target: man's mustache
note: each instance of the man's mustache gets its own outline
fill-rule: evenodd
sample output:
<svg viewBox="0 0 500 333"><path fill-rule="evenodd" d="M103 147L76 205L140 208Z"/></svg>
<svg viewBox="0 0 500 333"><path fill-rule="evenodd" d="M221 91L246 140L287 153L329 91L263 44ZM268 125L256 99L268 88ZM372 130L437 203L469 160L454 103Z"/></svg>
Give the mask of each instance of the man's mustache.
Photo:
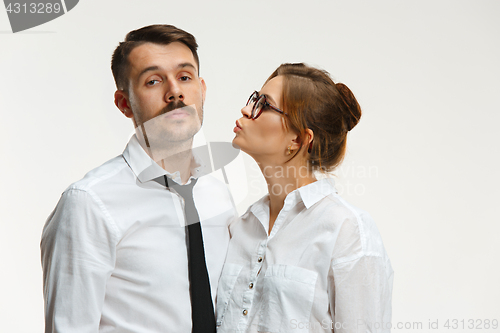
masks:
<svg viewBox="0 0 500 333"><path fill-rule="evenodd" d="M187 105L182 101L177 101L175 102L169 103L166 107L162 109L160 115L162 115L166 113L177 109L186 107ZM185 109L191 111L192 108L187 108Z"/></svg>

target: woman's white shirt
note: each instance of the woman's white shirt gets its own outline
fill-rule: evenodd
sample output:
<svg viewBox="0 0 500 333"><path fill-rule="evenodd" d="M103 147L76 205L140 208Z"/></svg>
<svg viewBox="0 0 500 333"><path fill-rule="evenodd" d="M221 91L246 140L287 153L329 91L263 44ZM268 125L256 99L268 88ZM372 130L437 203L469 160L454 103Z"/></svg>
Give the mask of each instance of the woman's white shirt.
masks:
<svg viewBox="0 0 500 333"><path fill-rule="evenodd" d="M323 179L302 187L288 194L269 236L269 196L264 197L251 206L245 214L230 227L231 239L226 260L219 283L217 295L217 332L390 332L393 271L376 226L367 213L347 203L337 194L332 179Z"/></svg>

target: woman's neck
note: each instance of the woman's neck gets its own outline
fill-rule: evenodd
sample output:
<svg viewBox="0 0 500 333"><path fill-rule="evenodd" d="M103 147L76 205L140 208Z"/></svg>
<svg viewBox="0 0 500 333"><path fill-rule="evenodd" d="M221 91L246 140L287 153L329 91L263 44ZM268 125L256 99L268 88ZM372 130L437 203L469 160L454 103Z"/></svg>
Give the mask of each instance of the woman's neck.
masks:
<svg viewBox="0 0 500 333"><path fill-rule="evenodd" d="M281 164L263 163L257 162L262 172L267 183L270 201L269 204L270 208L269 235L279 213L283 207L286 196L293 191L301 187L316 181L316 179L305 163L301 163L298 160L295 164L293 160L285 164Z"/></svg>

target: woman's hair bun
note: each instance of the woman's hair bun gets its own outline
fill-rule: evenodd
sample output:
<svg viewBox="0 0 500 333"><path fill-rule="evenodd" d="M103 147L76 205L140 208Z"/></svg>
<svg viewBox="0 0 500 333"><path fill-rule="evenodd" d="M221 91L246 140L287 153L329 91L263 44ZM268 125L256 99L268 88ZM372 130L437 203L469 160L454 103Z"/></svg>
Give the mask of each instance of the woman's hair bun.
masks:
<svg viewBox="0 0 500 333"><path fill-rule="evenodd" d="M344 105L345 106L341 108L343 112L342 115L346 131L349 131L357 125L361 117L361 108L354 95L350 89L346 85L342 83L336 83L335 85L341 97L341 100Z"/></svg>

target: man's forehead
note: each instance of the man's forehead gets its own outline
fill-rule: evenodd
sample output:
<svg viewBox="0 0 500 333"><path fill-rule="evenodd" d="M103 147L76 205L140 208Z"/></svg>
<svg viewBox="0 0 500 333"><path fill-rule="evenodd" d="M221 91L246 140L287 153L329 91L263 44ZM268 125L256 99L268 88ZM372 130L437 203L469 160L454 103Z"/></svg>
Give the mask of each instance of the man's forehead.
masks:
<svg viewBox="0 0 500 333"><path fill-rule="evenodd" d="M157 67L158 69L171 70L175 70L181 67L193 67L197 72L197 64L191 51L185 44L178 42L174 42L166 45L151 43L144 43L134 48L129 55L129 62L131 69L131 74L140 75L146 68Z"/></svg>

